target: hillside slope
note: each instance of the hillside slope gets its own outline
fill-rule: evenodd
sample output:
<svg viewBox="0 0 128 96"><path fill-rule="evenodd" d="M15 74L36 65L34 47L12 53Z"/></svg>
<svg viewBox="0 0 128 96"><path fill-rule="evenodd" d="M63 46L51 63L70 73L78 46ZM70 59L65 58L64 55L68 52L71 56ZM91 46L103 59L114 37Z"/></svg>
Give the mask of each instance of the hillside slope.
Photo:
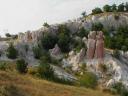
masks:
<svg viewBox="0 0 128 96"><path fill-rule="evenodd" d="M42 80L35 78L30 77L32 76L24 75L20 75L16 73L11 73L0 71L0 96L112 96L112 95L105 93L104 93L101 91L97 90L93 90L84 88L80 88L71 86L63 85L50 82L43 80Z"/></svg>

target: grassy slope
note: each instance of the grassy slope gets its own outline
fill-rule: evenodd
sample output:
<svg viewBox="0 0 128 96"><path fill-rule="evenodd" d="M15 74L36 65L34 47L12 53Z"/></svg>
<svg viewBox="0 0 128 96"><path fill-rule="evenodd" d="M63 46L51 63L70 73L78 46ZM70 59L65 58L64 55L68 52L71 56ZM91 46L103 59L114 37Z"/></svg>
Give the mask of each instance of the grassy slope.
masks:
<svg viewBox="0 0 128 96"><path fill-rule="evenodd" d="M42 80L35 78L32 77L28 75L23 75L25 76L21 75L17 74L18 73L6 72L0 71L0 96L113 96L111 95L106 93L102 93L104 92L98 90L94 90L83 88L76 87L64 85L58 84L51 82L47 82L49 81Z"/></svg>

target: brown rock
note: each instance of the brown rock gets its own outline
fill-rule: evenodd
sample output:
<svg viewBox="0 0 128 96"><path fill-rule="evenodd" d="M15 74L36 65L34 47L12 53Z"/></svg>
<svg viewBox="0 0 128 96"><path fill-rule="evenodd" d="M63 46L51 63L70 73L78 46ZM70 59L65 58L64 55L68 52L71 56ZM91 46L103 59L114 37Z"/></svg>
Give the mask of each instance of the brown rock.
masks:
<svg viewBox="0 0 128 96"><path fill-rule="evenodd" d="M94 58L95 50L96 45L95 47L96 43L96 39L95 41L96 37L96 33L97 32L93 31L89 33L91 34L88 35L87 48L88 48L87 51L87 58L89 59L93 59Z"/></svg>

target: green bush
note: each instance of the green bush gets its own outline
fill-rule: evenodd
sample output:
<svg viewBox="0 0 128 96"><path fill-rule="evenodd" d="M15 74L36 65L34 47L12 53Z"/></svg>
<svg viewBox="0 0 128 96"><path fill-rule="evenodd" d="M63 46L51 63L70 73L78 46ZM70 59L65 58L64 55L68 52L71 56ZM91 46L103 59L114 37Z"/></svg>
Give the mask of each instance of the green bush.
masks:
<svg viewBox="0 0 128 96"><path fill-rule="evenodd" d="M2 62L0 62L0 70L4 70L5 71L7 67L6 63Z"/></svg>
<svg viewBox="0 0 128 96"><path fill-rule="evenodd" d="M115 49L117 50L114 50L113 55L114 57L118 59L120 55L119 50Z"/></svg>
<svg viewBox="0 0 128 96"><path fill-rule="evenodd" d="M128 96L128 91L125 87L121 82L117 82L119 83L113 84L115 85L111 88L115 89L116 93L120 95L121 96Z"/></svg>
<svg viewBox="0 0 128 96"><path fill-rule="evenodd" d="M107 12L111 12L111 6L109 5L105 5L103 8L104 11Z"/></svg>
<svg viewBox="0 0 128 96"><path fill-rule="evenodd" d="M103 30L104 27L102 23L98 22L94 23L92 25L92 31L99 31Z"/></svg>
<svg viewBox="0 0 128 96"><path fill-rule="evenodd" d="M103 13L101 9L97 7L98 8L93 9L92 12L93 16L95 14L98 14Z"/></svg>
<svg viewBox="0 0 128 96"><path fill-rule="evenodd" d="M40 47L36 46L34 46L33 49L34 56L36 59L40 59L40 58L42 55L42 51Z"/></svg>
<svg viewBox="0 0 128 96"><path fill-rule="evenodd" d="M57 37L52 35L48 33L49 34L45 34L42 38L41 42L44 49L47 50L52 49L55 45L57 43L58 39Z"/></svg>
<svg viewBox="0 0 128 96"><path fill-rule="evenodd" d="M88 33L90 33L88 31L84 29L84 28L83 26L77 34L79 37L83 38L84 37L88 37Z"/></svg>
<svg viewBox="0 0 128 96"><path fill-rule="evenodd" d="M18 55L18 52L15 48L12 43L8 46L10 47L7 49L7 57L11 59L16 59Z"/></svg>
<svg viewBox="0 0 128 96"><path fill-rule="evenodd" d="M88 88L88 87L91 88L95 88L97 84L97 78L95 74L94 76L94 74L90 72L86 72L86 73L83 74L85 75L80 76L79 81L81 86L84 86Z"/></svg>
<svg viewBox="0 0 128 96"><path fill-rule="evenodd" d="M27 65L28 65L25 61L24 59L20 59L16 61L16 68L19 73L26 73L27 71Z"/></svg>

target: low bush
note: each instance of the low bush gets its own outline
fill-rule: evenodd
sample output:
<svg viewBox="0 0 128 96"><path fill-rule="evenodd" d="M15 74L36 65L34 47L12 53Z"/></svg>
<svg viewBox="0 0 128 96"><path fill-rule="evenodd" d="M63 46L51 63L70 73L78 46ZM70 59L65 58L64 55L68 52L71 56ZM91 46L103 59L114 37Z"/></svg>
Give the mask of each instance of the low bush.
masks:
<svg viewBox="0 0 128 96"><path fill-rule="evenodd" d="M95 74L94 76L94 74L90 72L87 72L85 73L81 76L79 78L80 86L84 86L88 88L95 88L97 84L97 78Z"/></svg>
<svg viewBox="0 0 128 96"><path fill-rule="evenodd" d="M16 59L18 55L18 51L17 51L12 43L8 46L10 47L7 49L7 57L11 59Z"/></svg>
<svg viewBox="0 0 128 96"><path fill-rule="evenodd" d="M115 84L112 88L114 91L115 89L115 93L119 94L121 96L128 96L128 91L125 87L121 82L119 82Z"/></svg>
<svg viewBox="0 0 128 96"><path fill-rule="evenodd" d="M28 65L25 61L24 59L20 59L16 61L16 68L19 73L26 73L27 71L27 65Z"/></svg>
<svg viewBox="0 0 128 96"><path fill-rule="evenodd" d="M0 70L1 70L5 71L7 67L6 63L2 62L0 62Z"/></svg>

